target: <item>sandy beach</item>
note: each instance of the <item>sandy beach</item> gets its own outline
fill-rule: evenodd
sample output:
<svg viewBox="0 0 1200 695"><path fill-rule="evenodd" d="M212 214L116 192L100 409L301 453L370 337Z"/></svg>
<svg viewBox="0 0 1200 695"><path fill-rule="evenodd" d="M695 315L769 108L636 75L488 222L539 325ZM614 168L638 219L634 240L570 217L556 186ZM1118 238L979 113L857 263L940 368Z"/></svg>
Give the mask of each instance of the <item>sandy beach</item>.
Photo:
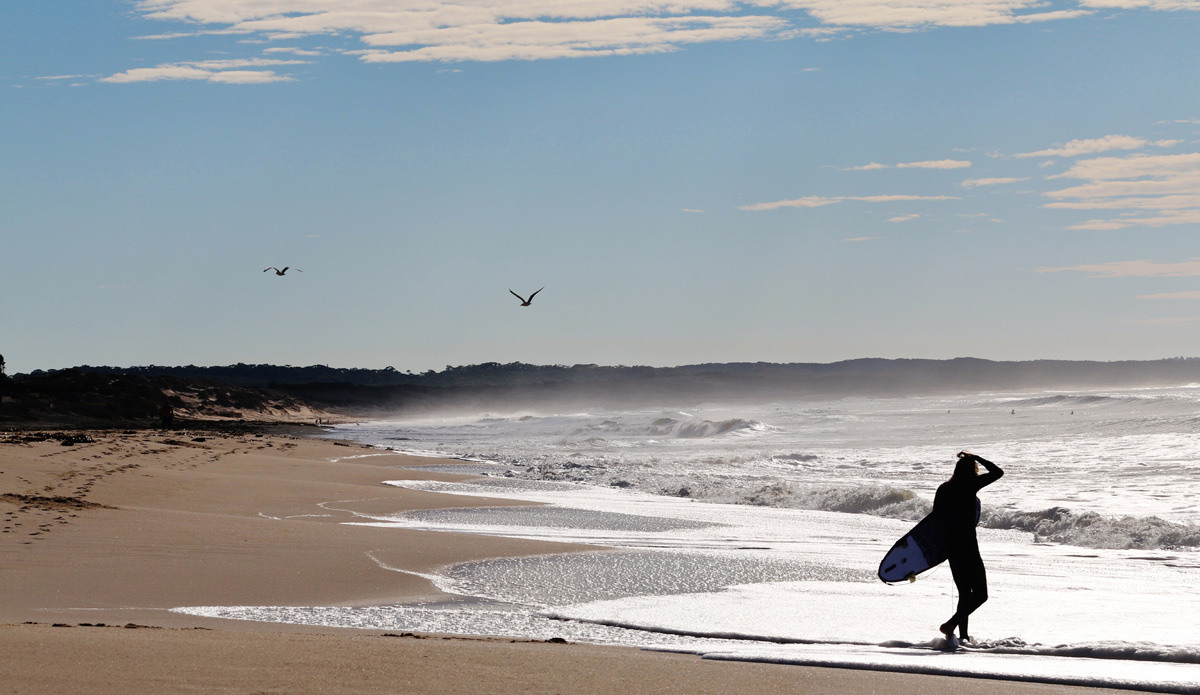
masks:
<svg viewBox="0 0 1200 695"><path fill-rule="evenodd" d="M406 478L456 480L462 476L402 468L441 462L334 442L277 435L166 431L90 432L66 441L17 433L0 435L0 654L0 686L8 693L52 693L84 689L90 693L168 692L497 693L541 692L638 693L804 692L1021 693L1116 692L1065 686L721 661L617 647L320 628L202 618L170 612L173 607L204 605L374 605L437 599L440 592L418 575L455 562L581 550L587 546L349 525L355 511L379 513L464 506L463 498L382 485L381 480ZM512 501L476 499L470 505L513 505Z"/></svg>

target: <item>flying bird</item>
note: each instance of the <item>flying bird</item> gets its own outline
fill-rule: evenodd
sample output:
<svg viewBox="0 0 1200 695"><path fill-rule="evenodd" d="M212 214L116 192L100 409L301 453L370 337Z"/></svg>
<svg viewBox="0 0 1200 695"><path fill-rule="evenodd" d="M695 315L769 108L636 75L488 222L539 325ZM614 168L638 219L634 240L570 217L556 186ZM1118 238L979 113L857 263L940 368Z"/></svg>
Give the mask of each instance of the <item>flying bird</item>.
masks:
<svg viewBox="0 0 1200 695"><path fill-rule="evenodd" d="M274 271L277 276L284 276L286 272L291 268L286 266L281 270L274 267L270 267L266 268L263 272ZM296 268L292 269L298 272L303 272L301 269Z"/></svg>
<svg viewBox="0 0 1200 695"><path fill-rule="evenodd" d="M530 306L536 294L543 290L544 287L534 292L526 299L522 297L510 289L509 291L522 302L520 306L525 307Z"/></svg>

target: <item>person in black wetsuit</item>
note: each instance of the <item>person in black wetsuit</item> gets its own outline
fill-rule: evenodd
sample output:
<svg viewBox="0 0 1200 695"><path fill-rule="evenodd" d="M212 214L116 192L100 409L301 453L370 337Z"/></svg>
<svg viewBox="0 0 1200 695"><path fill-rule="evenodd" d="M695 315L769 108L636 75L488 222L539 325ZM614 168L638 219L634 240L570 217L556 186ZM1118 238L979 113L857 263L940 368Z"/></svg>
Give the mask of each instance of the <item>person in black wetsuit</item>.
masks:
<svg viewBox="0 0 1200 695"><path fill-rule="evenodd" d="M979 503L976 492L1002 477L1003 471L993 463L973 454L960 451L952 478L938 487L934 502L934 512L944 515L947 528L948 558L953 578L959 593L957 611L948 621L940 626L940 631L950 639L957 626L961 640L969 640L968 617L988 599L986 574L976 536L976 528L979 518ZM977 472L981 464L988 471L981 475Z"/></svg>

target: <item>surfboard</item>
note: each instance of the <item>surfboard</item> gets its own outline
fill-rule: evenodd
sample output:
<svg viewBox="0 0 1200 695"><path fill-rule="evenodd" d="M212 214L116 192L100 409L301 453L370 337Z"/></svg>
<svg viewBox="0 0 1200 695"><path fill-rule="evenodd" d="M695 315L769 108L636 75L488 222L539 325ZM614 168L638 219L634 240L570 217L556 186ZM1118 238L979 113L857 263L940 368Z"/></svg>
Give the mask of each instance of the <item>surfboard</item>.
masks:
<svg viewBox="0 0 1200 695"><path fill-rule="evenodd" d="M947 556L946 530L940 514L931 513L923 519L907 533L899 539L885 555L879 566L878 577L886 583L894 583L902 581L914 581L917 575L945 561Z"/></svg>
<svg viewBox="0 0 1200 695"><path fill-rule="evenodd" d="M902 581L915 581L916 576L946 560L948 556L947 531L940 514L935 512L928 515L895 543L881 561L878 572L879 578L886 583L894 583ZM978 498L976 498L976 525L979 521L981 510Z"/></svg>

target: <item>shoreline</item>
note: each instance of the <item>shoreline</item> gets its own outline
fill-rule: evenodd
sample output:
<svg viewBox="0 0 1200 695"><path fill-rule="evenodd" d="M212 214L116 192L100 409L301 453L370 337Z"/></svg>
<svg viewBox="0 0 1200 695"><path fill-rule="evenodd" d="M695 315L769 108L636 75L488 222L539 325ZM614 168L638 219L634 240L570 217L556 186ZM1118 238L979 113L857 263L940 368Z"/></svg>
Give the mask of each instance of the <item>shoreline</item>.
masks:
<svg viewBox="0 0 1200 695"><path fill-rule="evenodd" d="M382 485L384 479L462 480L471 477L397 466L448 464L455 459L415 457L345 442L283 434L130 430L88 432L90 441L65 445L61 441L22 442L0 435L0 510L5 528L0 543L0 648L11 656L3 680L17 692L46 693L81 687L100 693L146 690L240 690L278 686L290 691L385 692L404 682L408 692L686 692L793 692L802 683L806 692L870 692L885 688L911 692L1117 692L1093 688L909 674L720 661L634 648L441 635L392 637L381 631L217 619L171 612L170 608L204 605L379 605L451 598L420 576L455 562L594 549L585 545L346 525L355 515L470 506L516 506L512 500L458 497ZM96 626L141 625L149 630ZM350 667L358 680L342 678Z"/></svg>

